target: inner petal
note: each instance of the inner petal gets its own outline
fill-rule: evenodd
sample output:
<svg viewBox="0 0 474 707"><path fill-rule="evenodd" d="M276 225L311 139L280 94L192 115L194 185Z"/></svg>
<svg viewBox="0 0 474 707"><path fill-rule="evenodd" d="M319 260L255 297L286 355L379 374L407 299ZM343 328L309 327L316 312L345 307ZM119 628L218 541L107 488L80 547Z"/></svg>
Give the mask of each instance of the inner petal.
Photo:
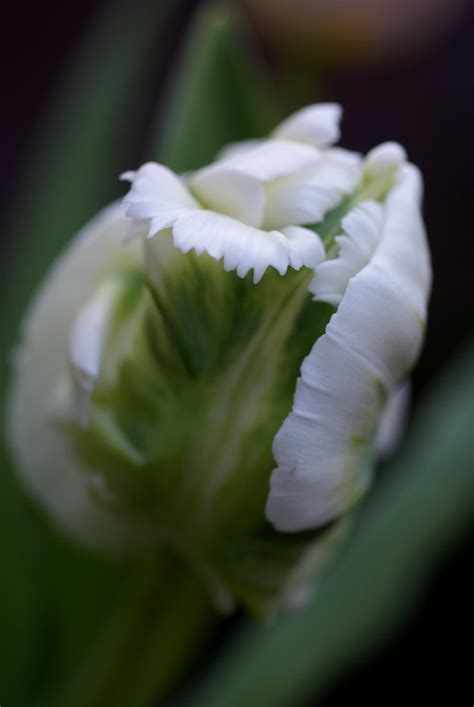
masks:
<svg viewBox="0 0 474 707"><path fill-rule="evenodd" d="M205 207L217 212L234 218L250 226L258 227L262 225L265 205L265 195L261 183L255 178L224 166L217 165L214 167L206 168L198 172L190 178L189 186Z"/></svg>

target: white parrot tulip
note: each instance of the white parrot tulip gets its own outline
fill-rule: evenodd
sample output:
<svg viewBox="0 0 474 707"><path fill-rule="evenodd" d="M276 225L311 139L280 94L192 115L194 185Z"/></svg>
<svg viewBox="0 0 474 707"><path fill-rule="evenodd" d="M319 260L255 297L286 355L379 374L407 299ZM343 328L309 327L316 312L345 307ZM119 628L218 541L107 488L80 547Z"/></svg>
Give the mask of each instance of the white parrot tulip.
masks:
<svg viewBox="0 0 474 707"><path fill-rule="evenodd" d="M75 238L48 275L26 317L10 399L10 440L20 471L31 489L62 528L82 542L117 549L145 543L167 542L189 559L209 582L215 594L229 602L239 599L257 610L301 597L309 574L324 561L372 478L376 437L387 401L395 396L414 365L422 343L431 276L427 245L420 210L422 179L399 145L387 142L364 157L333 145L339 136L340 107L333 103L306 107L279 125L268 139L229 145L212 164L184 176L152 161L122 176L132 183L122 205L110 207Z"/></svg>

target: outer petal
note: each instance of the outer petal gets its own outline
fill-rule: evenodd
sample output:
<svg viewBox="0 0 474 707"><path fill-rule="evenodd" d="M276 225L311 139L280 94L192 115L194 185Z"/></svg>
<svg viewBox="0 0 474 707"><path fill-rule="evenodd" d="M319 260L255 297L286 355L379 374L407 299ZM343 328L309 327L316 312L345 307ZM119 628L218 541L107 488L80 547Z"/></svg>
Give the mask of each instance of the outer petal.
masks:
<svg viewBox="0 0 474 707"><path fill-rule="evenodd" d="M398 182L386 200L386 219L381 242L370 263L350 281L338 310L331 320L324 335L319 339L303 363L292 410L274 439L274 455L278 465L273 473L266 511L268 519L281 531L299 531L324 524L351 506L365 490L371 472L367 462L379 415L387 395L409 371L419 352L431 278L428 253L419 208L421 185L418 171L410 164L400 169Z"/></svg>
<svg viewBox="0 0 474 707"><path fill-rule="evenodd" d="M94 298L81 309L73 325L70 340L70 356L76 388L76 409L78 410L81 423L87 421L87 409L92 392L99 375L103 349L105 344L116 301L116 287L111 283L107 282L99 287L99 291L94 293Z"/></svg>
<svg viewBox="0 0 474 707"><path fill-rule="evenodd" d="M342 110L340 105L333 103L321 103L308 106L298 111L286 119L277 127L273 133L275 137L289 139L305 143L311 144L318 147L324 147L336 143L340 135L339 126Z"/></svg>
<svg viewBox="0 0 474 707"><path fill-rule="evenodd" d="M43 286L33 302L24 325L18 367L15 373L9 401L10 443L25 482L66 531L88 543L119 548L137 541L139 533L132 538L129 524L123 525L111 514L93 502L85 483L87 476L63 432L56 429L53 420L53 392L59 380L68 373L69 337L71 323L88 297L96 288L104 276L132 268L139 263L140 249L138 242L124 246L122 240L127 225L122 208L115 204L101 213L79 234L48 275Z"/></svg>
<svg viewBox="0 0 474 707"><path fill-rule="evenodd" d="M285 274L289 266L298 268L304 265L310 266L319 259L321 245L314 233L305 229L291 230L287 237L281 232L260 230L223 215L208 211L198 211L181 218L174 224L173 235L175 245L184 252L194 249L198 255L205 252L217 260L223 259L225 270L236 270L239 277L245 277L250 270L254 270L254 282L258 282L268 267L274 267L281 275Z"/></svg>
<svg viewBox="0 0 474 707"><path fill-rule="evenodd" d="M391 457L396 451L402 438L407 422L410 403L410 380L405 380L391 392L384 409L374 443L377 458L381 460L385 460Z"/></svg>
<svg viewBox="0 0 474 707"><path fill-rule="evenodd" d="M150 162L145 164L136 171L129 171L122 174L121 178L132 183L132 187L124 199L124 204L128 206L135 203L142 203L153 202L157 199L164 202L169 201L177 203L183 207L192 208L198 208L197 204L180 179L168 168L160 164ZM149 218L149 215L144 215L143 218Z"/></svg>
<svg viewBox="0 0 474 707"><path fill-rule="evenodd" d="M162 165L150 162L145 164L136 172L130 171L123 174L122 179L129 180L132 184L131 188L122 203L127 207L126 216L141 221L150 220L148 235L153 236L158 232L172 225L177 218L191 209L197 209L201 207L192 196L179 178L170 170Z"/></svg>

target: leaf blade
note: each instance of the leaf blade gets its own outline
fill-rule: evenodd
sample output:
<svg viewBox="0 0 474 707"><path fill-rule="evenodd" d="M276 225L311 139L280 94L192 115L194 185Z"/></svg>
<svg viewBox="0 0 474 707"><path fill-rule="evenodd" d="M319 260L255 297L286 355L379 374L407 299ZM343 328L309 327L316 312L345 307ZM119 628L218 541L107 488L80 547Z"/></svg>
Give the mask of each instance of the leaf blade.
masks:
<svg viewBox="0 0 474 707"><path fill-rule="evenodd" d="M199 168L214 158L216 153L227 143L261 136L267 133L281 117L276 102L269 77L257 59L251 36L245 30L240 18L234 11L206 7L197 14L187 38L181 61L170 83L167 103L164 110L164 119L151 154L158 154L158 159L176 171L181 172Z"/></svg>

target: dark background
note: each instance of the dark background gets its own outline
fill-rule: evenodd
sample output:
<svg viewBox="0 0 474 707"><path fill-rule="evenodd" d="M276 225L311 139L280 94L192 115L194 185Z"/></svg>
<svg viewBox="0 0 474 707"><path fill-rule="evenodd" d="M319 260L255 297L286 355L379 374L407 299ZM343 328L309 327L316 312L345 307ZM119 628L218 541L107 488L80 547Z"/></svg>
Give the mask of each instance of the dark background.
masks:
<svg viewBox="0 0 474 707"><path fill-rule="evenodd" d="M340 65L322 91L315 99L340 101L344 107L343 146L364 152L385 139L394 139L405 145L411 160L420 166L425 176L425 214L432 252L435 277L429 329L424 352L414 380L414 405L435 375L442 375L444 367L473 333L474 199L474 4L470 4L456 24L417 51L402 52L395 58L373 59L357 66ZM373 706L390 698L401 701L442 702L452 705L473 704L469 621L474 590L470 569L473 557L474 537L472 532L437 569L413 619L377 658L351 673L327 697L324 707L361 702ZM52 95L99 4L95 1L37 3L30 0L3 10L0 47L1 82L3 95L0 134L2 167L0 173L1 254L7 246L9 208L33 147L37 128L46 118ZM171 64L197 0L182 3L170 27L168 41L156 54L162 68ZM260 42L271 67L275 62L272 47L260 37ZM160 99L163 68L158 70L153 99Z"/></svg>

